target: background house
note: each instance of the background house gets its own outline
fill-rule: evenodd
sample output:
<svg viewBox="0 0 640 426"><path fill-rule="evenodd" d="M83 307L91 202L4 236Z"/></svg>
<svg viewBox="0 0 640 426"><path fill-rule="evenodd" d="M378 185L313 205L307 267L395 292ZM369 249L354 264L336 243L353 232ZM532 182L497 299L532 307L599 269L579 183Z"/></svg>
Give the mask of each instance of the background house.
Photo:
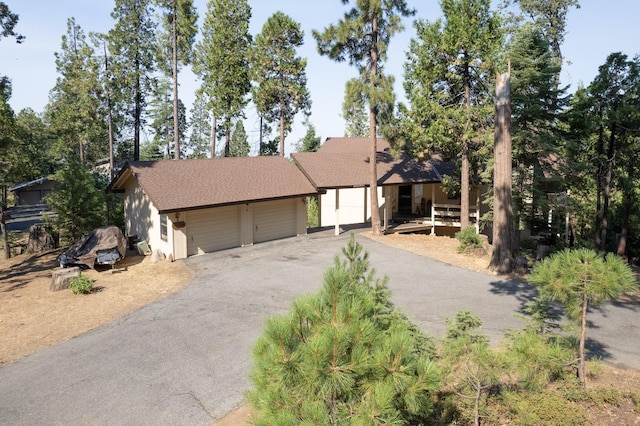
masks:
<svg viewBox="0 0 640 426"><path fill-rule="evenodd" d="M46 177L41 178L19 184L9 189L14 195L15 205L18 206L45 204L45 197L53 191L55 183Z"/></svg>
<svg viewBox="0 0 640 426"><path fill-rule="evenodd" d="M306 196L318 194L316 190L300 171L286 159L278 156L180 160L165 160L146 162L129 162L119 172L106 190L110 192L120 192L124 194L125 232L128 236L136 235L140 240L146 240L154 251L159 250L168 256L178 259L192 255L299 235L306 233Z"/></svg>

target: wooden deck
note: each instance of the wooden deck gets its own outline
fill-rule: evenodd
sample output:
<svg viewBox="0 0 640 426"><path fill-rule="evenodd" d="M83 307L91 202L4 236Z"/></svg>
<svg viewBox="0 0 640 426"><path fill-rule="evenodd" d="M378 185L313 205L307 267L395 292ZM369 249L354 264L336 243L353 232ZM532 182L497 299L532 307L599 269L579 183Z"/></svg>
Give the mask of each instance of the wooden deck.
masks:
<svg viewBox="0 0 640 426"><path fill-rule="evenodd" d="M460 204L434 204L432 208L432 216L423 217L414 215L395 215L389 224L386 232L391 233L417 233L429 231L434 235L436 227L444 227L461 228L460 217ZM478 226L478 211L477 206L470 206L470 223Z"/></svg>

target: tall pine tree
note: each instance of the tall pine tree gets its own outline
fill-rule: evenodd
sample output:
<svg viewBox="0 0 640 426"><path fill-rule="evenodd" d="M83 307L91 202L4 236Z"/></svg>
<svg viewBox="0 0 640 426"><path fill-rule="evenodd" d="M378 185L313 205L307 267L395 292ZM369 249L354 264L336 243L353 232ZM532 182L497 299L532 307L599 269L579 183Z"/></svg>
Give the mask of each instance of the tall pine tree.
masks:
<svg viewBox="0 0 640 426"><path fill-rule="evenodd" d="M197 13L193 5L193 0L159 0L159 5L165 12L162 17L164 32L160 35L162 66L166 74L172 76L173 86L173 140L175 159L179 159L181 154L180 137L180 128L181 112L179 107L178 86L178 75L180 66L189 64L192 59L193 44L197 30Z"/></svg>
<svg viewBox="0 0 640 426"><path fill-rule="evenodd" d="M300 28L299 24L282 12L275 12L265 23L260 34L255 37L254 46L250 49L251 71L251 78L256 84L252 90L253 100L260 115L269 122L279 122L279 155L285 156L285 135L290 131L295 116L299 111L308 116L310 114L311 100L306 84L306 59L296 56L296 49L303 44L304 33Z"/></svg>
<svg viewBox="0 0 640 426"><path fill-rule="evenodd" d="M392 79L382 73L382 66L387 58L387 49L392 36L403 29L401 21L403 17L413 16L415 11L409 8L405 0L390 0L380 1L358 0L353 1L343 0L343 4L354 4L336 25L332 24L322 31L313 31L313 35L317 42L319 52L338 62L347 61L358 69L358 82L359 90L367 102L369 111L370 167L370 194L372 231L374 235L381 235L380 217L377 186L377 137L379 112L395 102L392 87Z"/></svg>
<svg viewBox="0 0 640 426"><path fill-rule="evenodd" d="M247 0L209 0L202 29L202 38L195 48L194 72L202 81L202 90L207 96L214 121L219 117L226 138L224 152L225 156L229 156L232 125L235 120L244 116L244 109L248 102L248 94L251 87L249 77L248 51L251 44L252 38L248 31L251 10Z"/></svg>
<svg viewBox="0 0 640 426"><path fill-rule="evenodd" d="M152 92L155 68L156 30L157 25L153 18L152 0L115 0L115 6L111 15L115 22L115 27L108 32L109 48L114 60L114 66L113 93L119 95L114 97L114 104L127 118L126 125L132 132L121 132L128 136L133 133L133 160L140 160L140 133L145 123L145 114L147 103L147 95Z"/></svg>
<svg viewBox="0 0 640 426"><path fill-rule="evenodd" d="M89 43L83 31L72 17L67 23L67 32L62 38L61 50L56 53L56 69L59 74L55 87L51 90L48 104L46 108L46 118L57 138L57 158L68 158L73 155L81 162L92 164L95 160L106 158L108 154L107 135L103 98L104 94L100 78L100 64L93 48Z"/></svg>
<svg viewBox="0 0 640 426"><path fill-rule="evenodd" d="M493 126L488 126L493 115L490 89L495 75L495 68L503 40L500 17L490 10L491 0L440 0L444 18L431 22L421 20L416 23L417 37L411 41L406 64L405 91L410 104L407 140L411 142L410 150L418 157L428 156L435 151L439 151L449 157L458 159L460 174L461 224L463 229L469 225L470 204L469 200L471 164L480 160L481 155L488 155L487 147L493 133Z"/></svg>

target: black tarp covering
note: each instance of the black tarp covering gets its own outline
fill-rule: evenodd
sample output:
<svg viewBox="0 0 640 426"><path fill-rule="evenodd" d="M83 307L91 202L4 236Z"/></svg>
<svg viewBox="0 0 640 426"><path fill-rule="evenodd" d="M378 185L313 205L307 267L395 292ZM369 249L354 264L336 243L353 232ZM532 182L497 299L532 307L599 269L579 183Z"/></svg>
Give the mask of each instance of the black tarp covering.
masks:
<svg viewBox="0 0 640 426"><path fill-rule="evenodd" d="M98 228L83 237L71 246L59 256L60 264L62 266L74 264L87 266L93 269L96 261L100 264L109 264L113 265L116 261L125 257L127 246L127 241L122 232L118 227L113 225Z"/></svg>

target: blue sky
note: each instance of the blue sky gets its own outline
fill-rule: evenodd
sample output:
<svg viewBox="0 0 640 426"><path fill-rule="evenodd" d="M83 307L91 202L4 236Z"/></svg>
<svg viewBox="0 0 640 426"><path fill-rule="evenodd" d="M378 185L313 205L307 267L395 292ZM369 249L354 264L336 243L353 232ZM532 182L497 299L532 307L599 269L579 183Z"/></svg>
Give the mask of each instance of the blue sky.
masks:
<svg viewBox="0 0 640 426"><path fill-rule="evenodd" d="M27 107L42 112L57 78L54 53L60 49L61 37L66 31L66 20L73 16L86 33L91 31L106 32L114 25L110 15L114 2L109 0L4 0L13 12L20 15L17 30L27 38L20 46L11 39L0 40L0 75L6 75L12 79L14 93L10 102L16 112ZM345 83L348 79L356 76L356 70L346 64L339 64L319 55L310 31L319 30L341 18L345 10L340 0L307 1L303 0L249 0L252 10L250 33L256 34L270 15L279 10L287 14L300 23L305 33L305 44L298 53L308 59L308 85L313 102L311 120L322 139L333 136L343 136L344 122L340 115ZM567 62L561 76L564 84L569 84L572 92L581 83L588 85L596 75L599 67L610 53L620 51L632 57L640 52L640 26L637 21L640 14L640 3L636 0L581 0L581 8L570 12L568 18L568 32L562 49ZM396 95L400 100L403 95L401 85L406 48L415 31L408 20L405 31L391 40L386 71L396 77ZM180 75L180 97L189 110L198 82L186 67ZM417 10L416 18L434 20L440 16L439 2L435 0L426 1L408 0L409 5ZM254 149L258 140L258 123L254 108L251 104L247 107L245 126ZM293 151L293 146L304 134L305 130L300 116L287 140L286 155ZM201 23L206 11L206 0L195 0Z"/></svg>

